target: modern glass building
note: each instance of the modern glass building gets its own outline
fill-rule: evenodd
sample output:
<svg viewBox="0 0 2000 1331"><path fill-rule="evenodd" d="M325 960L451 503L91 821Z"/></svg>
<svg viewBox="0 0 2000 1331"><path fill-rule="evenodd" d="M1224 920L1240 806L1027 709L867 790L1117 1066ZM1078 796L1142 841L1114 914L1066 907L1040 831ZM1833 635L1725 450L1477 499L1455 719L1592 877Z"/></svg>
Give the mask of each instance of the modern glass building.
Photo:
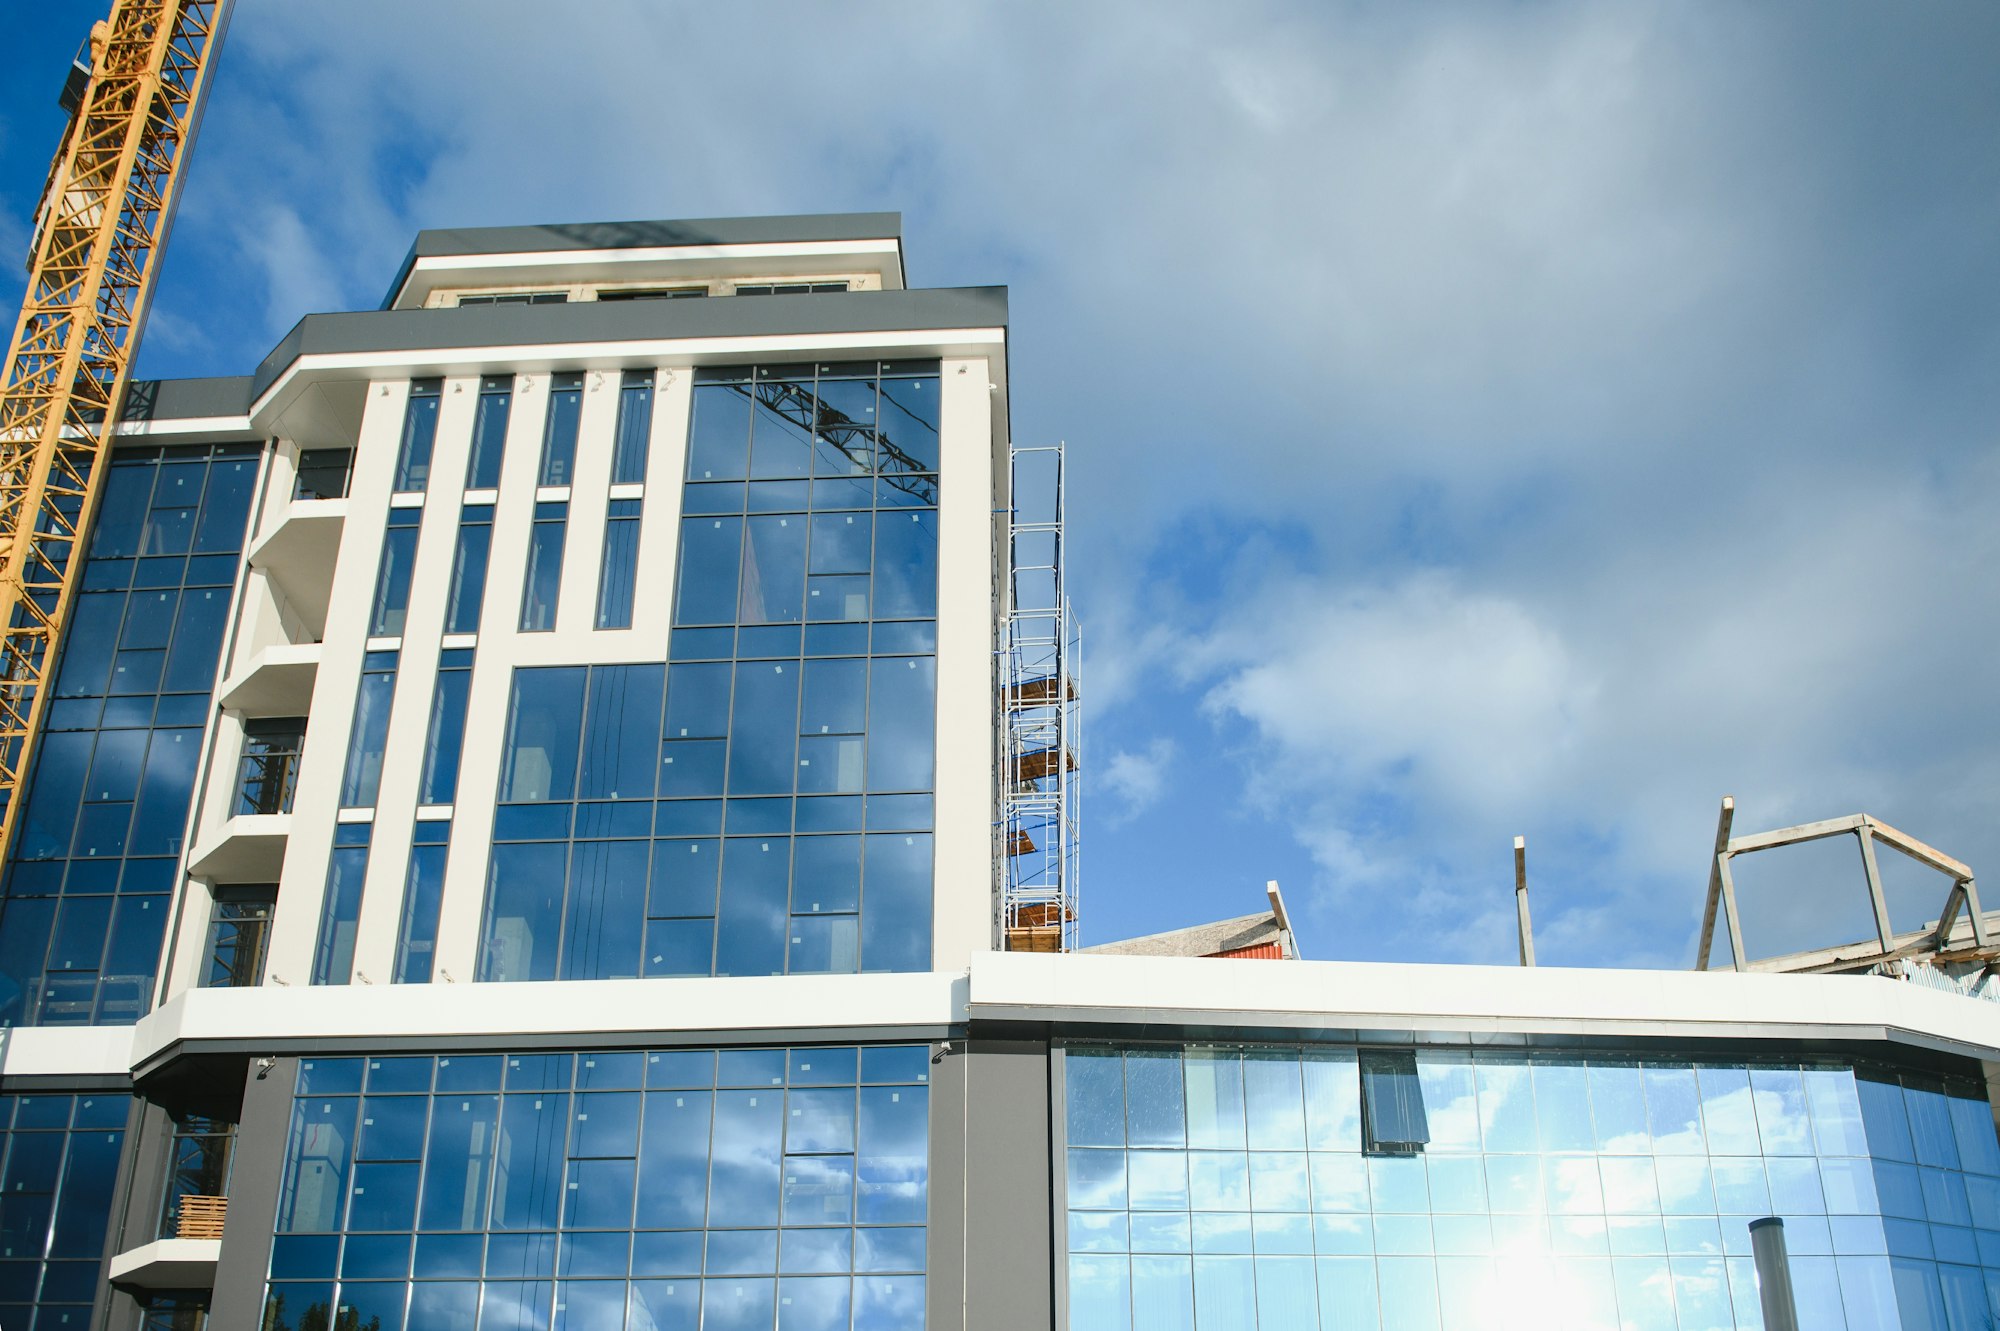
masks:
<svg viewBox="0 0 2000 1331"><path fill-rule="evenodd" d="M1971 1329L2000 1314L2000 1166L1984 1060L2000 1060L2000 1008L1886 979L1497 970L1001 951L999 798L1027 770L1002 759L997 661L1011 508L1006 293L907 288L898 217L849 215L424 232L379 310L309 315L248 376L139 385L120 431L0 904L0 1319L4 1331L693 1331L1760 1326L1747 1222L1783 1217L1806 1326ZM1211 929L1217 955L1290 958L1280 925Z"/></svg>

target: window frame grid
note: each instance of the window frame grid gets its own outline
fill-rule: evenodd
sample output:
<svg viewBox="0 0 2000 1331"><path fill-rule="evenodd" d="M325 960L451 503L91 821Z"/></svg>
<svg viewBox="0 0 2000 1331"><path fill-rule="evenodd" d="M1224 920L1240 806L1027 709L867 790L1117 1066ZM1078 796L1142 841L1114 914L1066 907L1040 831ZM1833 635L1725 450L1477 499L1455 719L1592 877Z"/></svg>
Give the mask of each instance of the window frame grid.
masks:
<svg viewBox="0 0 2000 1331"><path fill-rule="evenodd" d="M470 1302L481 1303L489 1286L537 1288L541 1317L571 1287L619 1292L620 1307L628 1306L640 1284L689 1281L698 1294L727 1282L764 1281L774 1302L785 1281L807 1275L845 1282L850 1309L863 1281L915 1281L921 1298L930 1218L931 1089L927 1045L880 1045L574 1050L399 1056L339 1056L302 1059L295 1076L264 1295L324 1292L339 1307L352 1284L361 1315L412 1309L422 1285L475 1285ZM684 1164L700 1159L700 1215L645 1215L648 1132L653 1106L680 1095L704 1097L706 1123L699 1157L681 1150L670 1157ZM441 1179L431 1176L439 1109L454 1100L491 1100L494 1144L469 1156L483 1171L475 1221L441 1228L427 1222L426 1201L435 1185L463 1192L454 1155ZM759 1142L753 1170L769 1170L768 1212L719 1220L713 1204L728 1157L717 1152L724 1096L776 1095L775 1126ZM503 1176L512 1176L500 1148L510 1099L530 1097L558 1099L560 1142L530 1139L532 1179L547 1178L559 1191L526 1228L501 1217ZM788 1190L792 1160L846 1160L845 1219L793 1215ZM414 1163L407 1199L394 1202L401 1228L355 1228L357 1178L368 1163ZM601 1161L630 1162L629 1200L624 1227L600 1215L580 1225L578 1165ZM846 1151L794 1146L800 1093L846 1093ZM338 1194L330 1223L299 1226L291 1208L307 1160L338 1158ZM593 1095L627 1097L633 1132L620 1154L598 1154L578 1137ZM422 1113L405 1124L415 1157L366 1155L368 1105L423 1100ZM864 1216L867 1160L884 1167L883 1185L914 1168L921 1193L913 1216L895 1203L887 1218ZM871 1154L865 1134L869 1099L916 1093L915 1137L885 1137ZM848 1256L839 1269L787 1268L784 1236L797 1233L839 1234ZM307 1156L301 1151L310 1105L337 1103L348 1132L337 1156ZM400 1275L346 1276L351 1241L403 1238ZM717 1266L712 1235L771 1235L771 1270ZM418 1273L419 1250L426 1238L475 1245L484 1255L471 1272ZM621 1273L575 1272L566 1252L599 1236L624 1236ZM691 1265L641 1270L638 1241L647 1234L684 1236L695 1248ZM904 1261L864 1269L858 1237L862 1232L909 1234ZM490 1074L458 1087L444 1086L443 1067L458 1059L494 1062ZM774 1080L731 1078L727 1061L733 1053L753 1062L765 1057L781 1068ZM536 1255L538 1269L496 1268L495 1240L507 1240ZM685 1072L654 1076L662 1059L706 1061L706 1072L691 1082ZM384 1065L429 1064L420 1084L393 1072L387 1088L374 1084ZM832 1079L804 1076L817 1056L853 1061ZM632 1063L595 1086L587 1070L603 1057ZM898 1064L869 1073L870 1055L902 1054ZM681 1142L669 1123L653 1125Z"/></svg>

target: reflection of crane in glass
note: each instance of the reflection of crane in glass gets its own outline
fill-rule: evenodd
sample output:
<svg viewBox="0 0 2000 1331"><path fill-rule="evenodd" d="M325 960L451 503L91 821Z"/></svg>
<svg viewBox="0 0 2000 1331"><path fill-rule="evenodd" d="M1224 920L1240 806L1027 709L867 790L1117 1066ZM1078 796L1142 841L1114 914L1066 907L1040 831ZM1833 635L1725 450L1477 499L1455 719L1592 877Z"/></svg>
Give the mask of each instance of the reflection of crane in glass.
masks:
<svg viewBox="0 0 2000 1331"><path fill-rule="evenodd" d="M878 473L886 483L925 505L936 504L937 488L935 477L919 474L927 469L924 463L899 446L877 425L856 421L815 394L809 385L791 381L761 380L755 384L741 383L727 385L754 403L805 432L814 440L831 446L855 468L853 474Z"/></svg>

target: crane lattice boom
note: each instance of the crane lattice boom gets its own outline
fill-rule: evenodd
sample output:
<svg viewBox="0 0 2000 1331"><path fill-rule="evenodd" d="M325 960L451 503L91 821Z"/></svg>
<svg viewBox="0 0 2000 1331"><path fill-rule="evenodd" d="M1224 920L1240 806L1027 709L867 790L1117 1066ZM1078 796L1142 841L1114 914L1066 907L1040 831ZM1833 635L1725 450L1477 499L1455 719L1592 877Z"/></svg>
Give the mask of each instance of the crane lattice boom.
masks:
<svg viewBox="0 0 2000 1331"><path fill-rule="evenodd" d="M230 0L113 0L111 15L90 34L90 75L39 211L26 293L0 388L0 712L0 856L4 856L20 816L21 795L72 595L79 544L89 530L115 425L178 190L179 171L197 124L202 98Z"/></svg>

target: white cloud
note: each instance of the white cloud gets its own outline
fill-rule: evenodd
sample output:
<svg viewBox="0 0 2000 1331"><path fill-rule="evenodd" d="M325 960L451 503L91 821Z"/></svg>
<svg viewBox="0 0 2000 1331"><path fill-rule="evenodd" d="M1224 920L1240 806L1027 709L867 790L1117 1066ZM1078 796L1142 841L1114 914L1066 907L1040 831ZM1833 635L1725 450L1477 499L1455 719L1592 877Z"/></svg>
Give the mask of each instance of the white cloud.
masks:
<svg viewBox="0 0 2000 1331"><path fill-rule="evenodd" d="M1504 793L1546 781L1592 710L1597 686L1578 671L1560 637L1517 601L1461 589L1444 575L1430 572L1391 586L1331 590L1292 580L1206 640L1201 654L1222 662L1225 675L1208 695L1208 706L1249 720L1295 779L1404 784L1432 791L1458 809L1485 809Z"/></svg>
<svg viewBox="0 0 2000 1331"><path fill-rule="evenodd" d="M1158 802L1173 777L1177 748L1171 739L1159 736L1139 750L1114 752L1095 774L1095 780L1115 801L1111 819L1114 825L1125 823Z"/></svg>

